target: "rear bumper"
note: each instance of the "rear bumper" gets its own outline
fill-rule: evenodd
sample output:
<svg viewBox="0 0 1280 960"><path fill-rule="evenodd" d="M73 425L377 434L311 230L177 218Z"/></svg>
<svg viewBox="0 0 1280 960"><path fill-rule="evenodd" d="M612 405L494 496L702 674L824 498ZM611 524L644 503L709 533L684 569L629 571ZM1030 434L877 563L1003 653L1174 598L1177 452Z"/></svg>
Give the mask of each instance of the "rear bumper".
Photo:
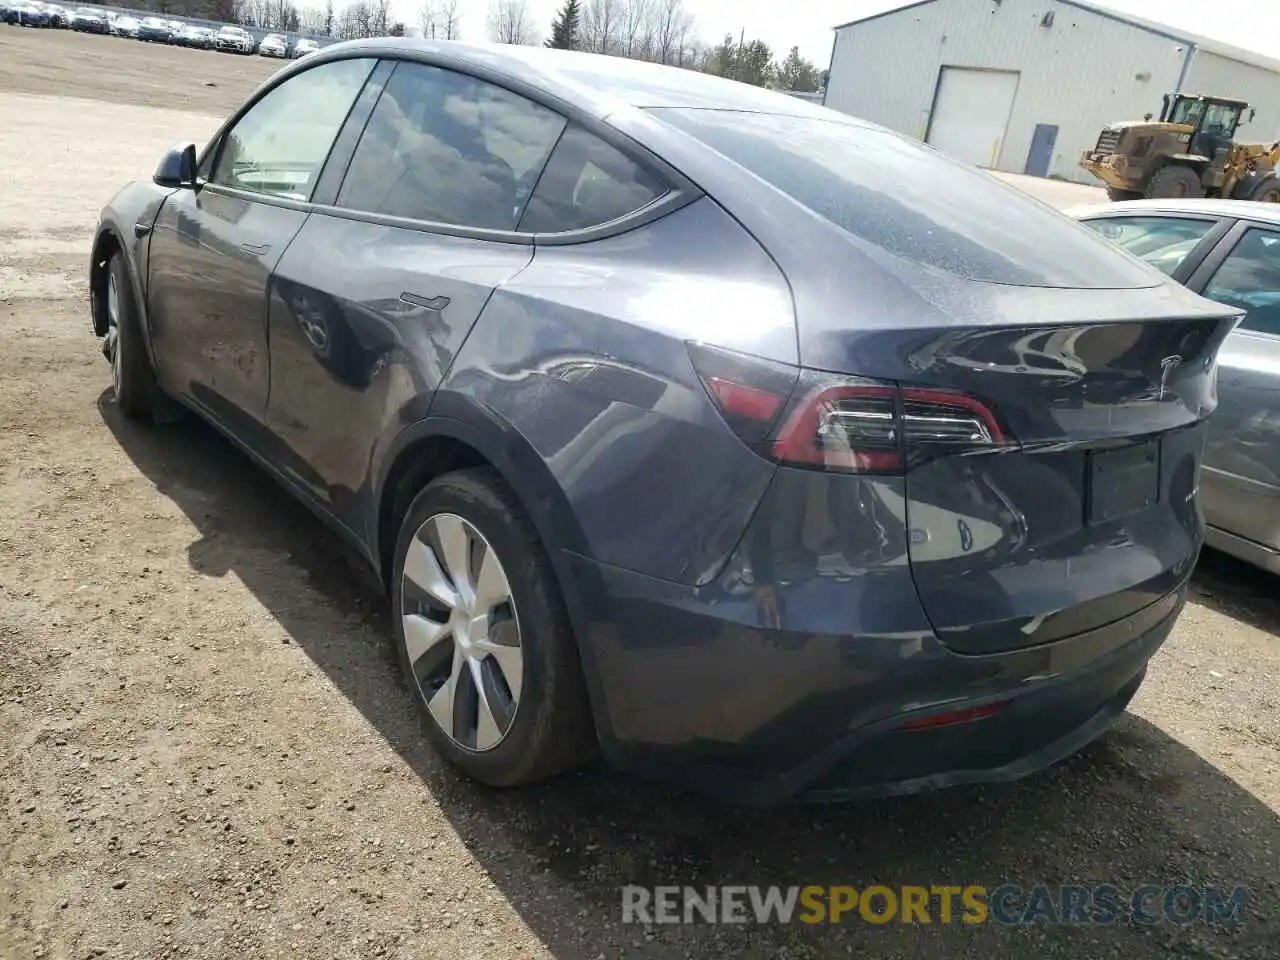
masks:
<svg viewBox="0 0 1280 960"><path fill-rule="evenodd" d="M1148 662L1169 633L1185 602L1185 585L1121 621L1070 639L998 654L970 656L952 652L926 630L861 635L796 632L761 626L756 598L730 598L722 592L684 588L573 557L574 578L594 592L582 648L605 755L621 769L741 803L768 804L791 800L838 800L901 794L959 784L1016 780L1066 757L1099 736L1123 711L1142 681ZM903 729L921 718L996 706L999 712L954 725ZM877 587L888 597L894 588L883 580Z"/></svg>
<svg viewBox="0 0 1280 960"><path fill-rule="evenodd" d="M967 782L1008 780L1057 761L1097 736L1127 703L1180 612L1204 531L1196 503L1180 498L1193 475L1197 434L1193 430L1170 439L1161 469L1173 478L1161 501L1179 505L1090 526L1090 537L1069 538L1079 530L1063 519L1077 505L1043 474L1058 461L1024 463L1025 471L995 476L994 488L1041 491L1045 504L1023 503L1020 527L1001 533L999 543L952 556L941 526L931 529L926 509L909 518L908 486L921 470L904 477L844 475L780 468L723 567L702 584L678 584L562 551L557 564L577 636L603 753L624 769L747 803L892 794ZM925 491L939 516L999 520L976 494L963 504L948 500L947 489L973 489L942 475ZM989 715L944 727L919 722L940 715L990 708ZM1057 540L1029 550L1026 530L1051 529L1056 518ZM933 550L926 558L912 556L922 541Z"/></svg>

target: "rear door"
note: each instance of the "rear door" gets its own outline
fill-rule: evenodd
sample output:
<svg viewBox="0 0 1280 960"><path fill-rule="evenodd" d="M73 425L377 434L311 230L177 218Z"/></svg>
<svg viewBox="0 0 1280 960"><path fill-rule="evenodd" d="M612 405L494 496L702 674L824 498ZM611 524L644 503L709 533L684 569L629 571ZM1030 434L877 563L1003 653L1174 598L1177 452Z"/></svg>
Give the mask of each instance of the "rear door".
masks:
<svg viewBox="0 0 1280 960"><path fill-rule="evenodd" d="M533 255L531 237L516 230L529 195L567 123L558 113L492 84L442 68L406 61L396 64L360 136L333 202L318 206L276 268L270 297L271 393L266 422L281 452L283 468L358 534L370 467L379 439L424 416L436 388L495 288L527 266Z"/></svg>
<svg viewBox="0 0 1280 960"><path fill-rule="evenodd" d="M194 401L215 418L248 440L265 415L269 380L265 302L268 278L308 216L311 193L339 129L376 62L367 58L329 62L295 75L248 106L205 155L197 188L177 190L166 200L154 224L149 256L149 319L158 375L165 389Z"/></svg>
<svg viewBox="0 0 1280 960"><path fill-rule="evenodd" d="M1280 227L1242 222L1196 273L1189 285L1206 297L1247 311L1239 327L1229 336L1221 354L1218 385L1219 407L1210 422L1201 496L1208 524L1273 549L1280 549Z"/></svg>

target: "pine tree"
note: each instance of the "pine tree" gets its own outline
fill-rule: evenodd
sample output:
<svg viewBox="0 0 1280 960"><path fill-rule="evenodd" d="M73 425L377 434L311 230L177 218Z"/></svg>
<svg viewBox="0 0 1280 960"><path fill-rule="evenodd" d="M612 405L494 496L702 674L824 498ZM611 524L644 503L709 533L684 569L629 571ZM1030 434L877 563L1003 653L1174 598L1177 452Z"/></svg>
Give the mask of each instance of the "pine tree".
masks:
<svg viewBox="0 0 1280 960"><path fill-rule="evenodd" d="M576 49L579 45L580 33L581 7L580 0L566 0L564 5L552 23L550 39L546 43L547 47L559 49Z"/></svg>

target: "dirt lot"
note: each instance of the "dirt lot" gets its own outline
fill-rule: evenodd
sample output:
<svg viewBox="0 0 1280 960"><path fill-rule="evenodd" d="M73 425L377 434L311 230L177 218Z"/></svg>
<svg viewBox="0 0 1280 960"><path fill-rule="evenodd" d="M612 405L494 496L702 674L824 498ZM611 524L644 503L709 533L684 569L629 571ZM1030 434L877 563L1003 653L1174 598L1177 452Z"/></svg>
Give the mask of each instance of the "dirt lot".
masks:
<svg viewBox="0 0 1280 960"><path fill-rule="evenodd" d="M147 176L170 141L205 138L223 112L274 67L266 62L86 36L0 27L0 549L0 957L410 958L973 957L1151 958L1280 956L1280 595L1275 580L1213 555L1197 574L1195 598L1119 728L1069 763L1018 784L867 804L754 812L725 808L595 769L523 793L492 793L459 780L426 748L389 651L384 605L318 524L217 436L195 424L148 430L123 422L107 398L108 370L88 329L84 284L88 237L98 209L124 180ZM934 927L624 926L619 921L622 884L810 884L1212 884L1250 888L1250 915L1241 926Z"/></svg>

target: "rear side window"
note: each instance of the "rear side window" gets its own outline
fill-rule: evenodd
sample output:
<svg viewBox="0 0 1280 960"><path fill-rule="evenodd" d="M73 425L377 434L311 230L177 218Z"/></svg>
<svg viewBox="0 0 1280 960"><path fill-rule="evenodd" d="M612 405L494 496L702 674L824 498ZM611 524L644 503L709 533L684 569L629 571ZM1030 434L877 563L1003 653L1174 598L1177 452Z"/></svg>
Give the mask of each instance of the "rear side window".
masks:
<svg viewBox="0 0 1280 960"><path fill-rule="evenodd" d="M1205 236L1215 225L1215 221L1154 216L1136 217L1106 217L1082 221L1100 235L1167 274L1171 276Z"/></svg>
<svg viewBox="0 0 1280 960"><path fill-rule="evenodd" d="M398 65L382 93L356 149L336 202L341 207L466 227L513 230L535 183L566 123L560 115L515 94L469 76L426 65L405 62Z"/></svg>
<svg viewBox="0 0 1280 960"><path fill-rule="evenodd" d="M667 192L664 184L612 146L580 128L571 126L564 132L536 186L520 225L520 231L534 233L570 231L600 225L620 218L651 204Z"/></svg>
<svg viewBox="0 0 1280 960"><path fill-rule="evenodd" d="M1239 326L1243 329L1280 335L1280 233L1262 229L1250 229L1243 236L1219 268L1203 292L1204 297L1248 311Z"/></svg>
<svg viewBox="0 0 1280 960"><path fill-rule="evenodd" d="M854 237L904 259L971 279L1012 285L1109 289L1151 287L1159 282L1146 268L1116 254L1112 246L1058 212L975 168L889 130L842 120L718 110L667 108L652 113L699 140Z"/></svg>

